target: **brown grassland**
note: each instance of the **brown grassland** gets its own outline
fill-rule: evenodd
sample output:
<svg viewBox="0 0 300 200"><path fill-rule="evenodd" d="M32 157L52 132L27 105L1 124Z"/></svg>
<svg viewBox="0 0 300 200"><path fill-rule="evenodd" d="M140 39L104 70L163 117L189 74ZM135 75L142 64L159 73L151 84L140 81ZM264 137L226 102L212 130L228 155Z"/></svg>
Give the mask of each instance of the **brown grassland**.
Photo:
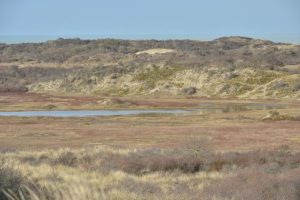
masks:
<svg viewBox="0 0 300 200"><path fill-rule="evenodd" d="M84 109L102 109L108 106L100 103L104 99L111 99L110 109L132 109L177 108L194 109L201 103L213 103L229 109L228 111L212 113L193 112L185 114L160 114L121 116L69 118L41 117L0 117L0 199L23 200L31 199L38 200L59 199L59 200L111 199L208 199L223 200L227 199L246 200L296 200L300 198L300 125L299 121L300 105L298 101L252 100L189 98L181 97L177 99L159 98L113 98L60 96L30 93L7 93L0 96L0 110ZM274 110L268 118L270 109L253 109L247 110L239 109L238 104L257 104L287 105Z"/></svg>

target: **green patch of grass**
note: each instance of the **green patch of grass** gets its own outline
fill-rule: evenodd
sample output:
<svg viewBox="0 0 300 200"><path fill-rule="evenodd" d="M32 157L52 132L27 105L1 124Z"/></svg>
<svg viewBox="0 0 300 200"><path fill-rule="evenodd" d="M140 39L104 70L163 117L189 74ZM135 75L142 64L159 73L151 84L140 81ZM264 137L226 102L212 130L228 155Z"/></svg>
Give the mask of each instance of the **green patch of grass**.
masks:
<svg viewBox="0 0 300 200"><path fill-rule="evenodd" d="M121 88L113 87L115 88L111 88L107 90L106 89L104 93L108 95L124 96L128 95L130 91L129 90L128 88Z"/></svg>
<svg viewBox="0 0 300 200"><path fill-rule="evenodd" d="M234 78L229 80L228 82L233 84L237 83L254 84L252 85L259 84L265 84L275 79L283 76L284 74L281 73L268 71L264 71L260 70L261 71L257 71L254 73L245 73L238 76Z"/></svg>
<svg viewBox="0 0 300 200"><path fill-rule="evenodd" d="M251 84L265 84L275 79L283 76L283 74L272 72L264 71L260 71L256 73L255 76L251 77L251 78L248 83Z"/></svg>
<svg viewBox="0 0 300 200"><path fill-rule="evenodd" d="M167 67L161 68L155 67L155 68L150 70L141 72L135 75L133 79L135 81L142 81L144 82L146 87L149 88L154 88L157 82L161 80L167 80L172 76L184 69L181 67L173 67L171 68Z"/></svg>
<svg viewBox="0 0 300 200"><path fill-rule="evenodd" d="M181 82L179 83L171 83L178 88L182 88L184 85L185 84Z"/></svg>
<svg viewBox="0 0 300 200"><path fill-rule="evenodd" d="M226 83L236 87L235 95L240 95L252 90L260 86L270 82L276 79L284 76L284 74L282 73L268 71L264 71L260 70L253 73L243 73L238 76L227 81Z"/></svg>
<svg viewBox="0 0 300 200"><path fill-rule="evenodd" d="M240 95L245 93L249 91L253 91L251 90L255 89L255 86L246 84L237 84L238 87L236 91L235 90L235 95Z"/></svg>

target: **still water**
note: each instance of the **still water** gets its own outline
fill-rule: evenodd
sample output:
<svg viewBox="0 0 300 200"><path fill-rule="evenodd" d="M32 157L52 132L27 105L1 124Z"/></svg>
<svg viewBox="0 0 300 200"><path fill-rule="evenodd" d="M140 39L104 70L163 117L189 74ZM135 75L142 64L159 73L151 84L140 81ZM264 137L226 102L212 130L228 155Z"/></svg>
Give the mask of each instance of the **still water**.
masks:
<svg viewBox="0 0 300 200"><path fill-rule="evenodd" d="M287 105L269 104L233 104L235 103L228 104L206 103L201 103L197 108L191 109L161 109L127 110L55 110L33 111L26 111L0 112L0 116L6 116L29 117L80 117L103 116L118 116L137 115L144 114L142 115L153 114L180 114L193 113L198 114L221 113L229 113L245 111L250 110L270 110L283 108L287 108Z"/></svg>
<svg viewBox="0 0 300 200"><path fill-rule="evenodd" d="M28 117L80 117L99 116L124 116L128 115L149 114L176 114L190 112L186 110L182 110L176 109L178 110L63 110L39 111L27 111L5 112L0 112L0 116L7 116Z"/></svg>

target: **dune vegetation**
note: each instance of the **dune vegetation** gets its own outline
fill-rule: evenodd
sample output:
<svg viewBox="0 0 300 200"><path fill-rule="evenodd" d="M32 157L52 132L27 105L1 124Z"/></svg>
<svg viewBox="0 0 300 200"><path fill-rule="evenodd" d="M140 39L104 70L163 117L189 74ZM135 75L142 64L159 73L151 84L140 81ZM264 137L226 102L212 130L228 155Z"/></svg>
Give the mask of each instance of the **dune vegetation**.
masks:
<svg viewBox="0 0 300 200"><path fill-rule="evenodd" d="M243 37L224 37L211 41L175 40L119 40L109 39L99 40L59 39L42 43L6 44L0 44L0 92L29 92L89 95L122 96L159 95L175 96L186 95L227 98L260 99L274 98L279 99L299 99L300 91L300 64L300 49L299 45L280 43ZM186 88L194 88L192 92Z"/></svg>
<svg viewBox="0 0 300 200"><path fill-rule="evenodd" d="M231 199L280 200L284 199L295 200L300 198L300 154L290 152L286 146L271 150L261 150L239 153L232 152L218 153L212 150L203 139L196 138L186 145L176 149L127 149L105 146L95 146L76 149L66 149L54 150L2 152L0 156L0 199L21 200L25 199L44 200L59 199L63 200L74 199L88 200L99 199L211 199L220 200Z"/></svg>

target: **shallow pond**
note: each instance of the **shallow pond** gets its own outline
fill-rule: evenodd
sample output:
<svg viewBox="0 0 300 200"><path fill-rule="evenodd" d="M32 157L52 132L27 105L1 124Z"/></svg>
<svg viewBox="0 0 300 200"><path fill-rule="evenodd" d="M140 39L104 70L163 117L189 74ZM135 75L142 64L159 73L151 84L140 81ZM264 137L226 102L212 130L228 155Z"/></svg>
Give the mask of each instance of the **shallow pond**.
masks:
<svg viewBox="0 0 300 200"><path fill-rule="evenodd" d="M52 110L50 111L27 111L5 112L0 112L0 116L8 116L29 117L35 117L39 116L46 117L81 117L100 116L123 116L127 115L148 114L172 114L185 113L190 111L184 110L63 110L57 111Z"/></svg>
<svg viewBox="0 0 300 200"><path fill-rule="evenodd" d="M251 110L267 110L284 108L289 107L285 105L269 104L228 104L206 103L201 103L197 108L191 109L161 109L127 110L56 110L34 111L17 111L9 112L11 111L0 112L0 116L6 116L29 117L80 117L103 116L125 116L129 115L150 114L181 114L194 112L198 114L215 113L222 113L237 112Z"/></svg>

